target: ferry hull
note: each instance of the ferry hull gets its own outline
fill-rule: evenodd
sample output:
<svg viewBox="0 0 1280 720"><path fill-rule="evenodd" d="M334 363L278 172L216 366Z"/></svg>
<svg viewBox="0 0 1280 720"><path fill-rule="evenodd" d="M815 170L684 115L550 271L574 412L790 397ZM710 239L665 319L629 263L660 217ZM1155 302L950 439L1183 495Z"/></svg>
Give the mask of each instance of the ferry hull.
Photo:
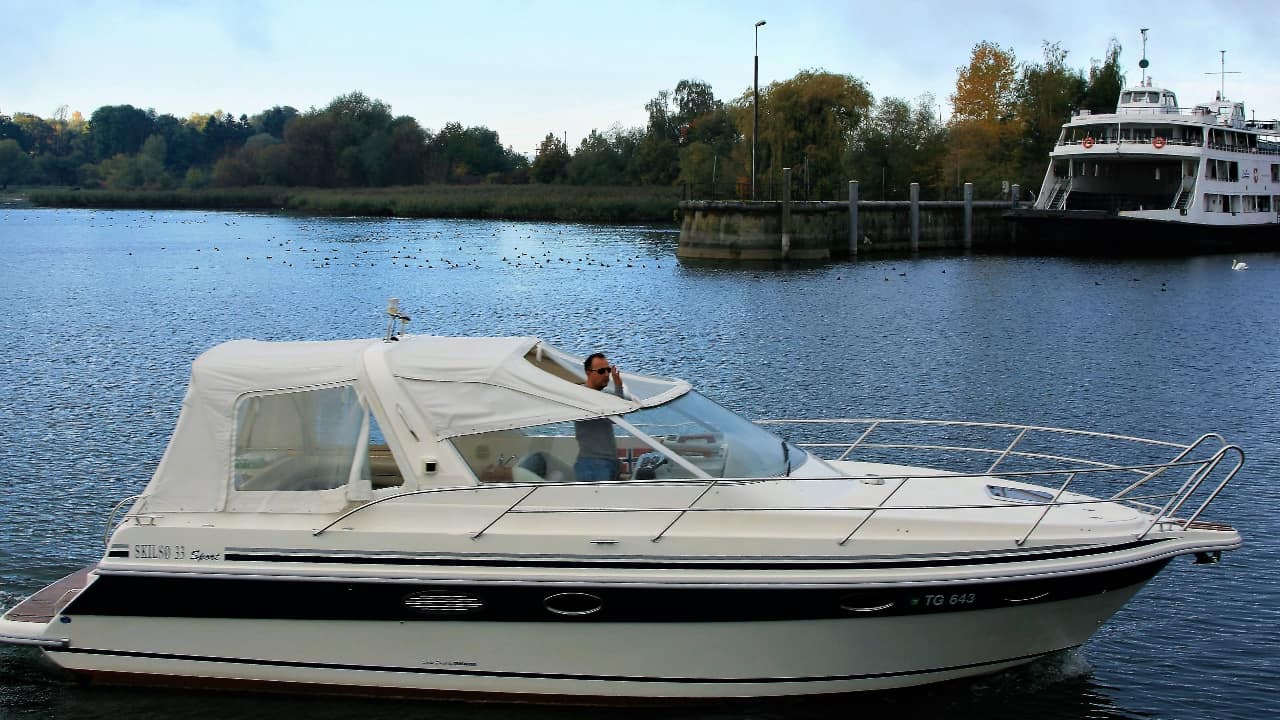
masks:
<svg viewBox="0 0 1280 720"><path fill-rule="evenodd" d="M1280 222L1249 225L1213 225L1125 216L1103 211L1077 210L1043 210L1021 209L1008 212L1005 218L1017 226L1012 250L1020 254L1111 256L1166 256L1275 251L1280 249Z"/></svg>

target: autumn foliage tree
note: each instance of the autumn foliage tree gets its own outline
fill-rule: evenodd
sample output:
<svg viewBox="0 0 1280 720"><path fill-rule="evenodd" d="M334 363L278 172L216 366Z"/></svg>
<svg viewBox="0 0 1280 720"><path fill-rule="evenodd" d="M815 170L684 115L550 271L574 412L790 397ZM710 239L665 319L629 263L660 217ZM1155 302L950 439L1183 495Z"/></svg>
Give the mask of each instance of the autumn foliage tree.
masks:
<svg viewBox="0 0 1280 720"><path fill-rule="evenodd" d="M1018 66L1014 52L984 40L973 48L969 64L959 67L955 93L950 97L953 107L950 128L951 145L947 161L947 176L956 178L958 184L973 182L978 193L987 196L998 195L1003 181L1009 181L1016 173L1016 149L1018 126L1015 121L1018 92Z"/></svg>

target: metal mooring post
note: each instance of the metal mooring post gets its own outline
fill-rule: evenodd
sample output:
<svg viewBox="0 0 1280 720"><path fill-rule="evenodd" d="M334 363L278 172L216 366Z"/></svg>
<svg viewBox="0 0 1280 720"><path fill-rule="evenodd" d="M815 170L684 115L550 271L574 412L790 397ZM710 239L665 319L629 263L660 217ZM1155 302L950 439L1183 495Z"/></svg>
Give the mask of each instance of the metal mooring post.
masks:
<svg viewBox="0 0 1280 720"><path fill-rule="evenodd" d="M1020 199L1021 188L1019 184L1013 184L1011 187L1011 206L1015 208L1018 206Z"/></svg>
<svg viewBox="0 0 1280 720"><path fill-rule="evenodd" d="M910 209L911 231L911 251L914 253L919 251L919 234L920 230L919 215L919 195L920 185L916 182L910 183Z"/></svg>
<svg viewBox="0 0 1280 720"><path fill-rule="evenodd" d="M973 193L974 187L973 183L965 183L963 189L964 215L964 248L967 252L972 250L973 240L972 223L973 225Z"/></svg>
<svg viewBox="0 0 1280 720"><path fill-rule="evenodd" d="M858 224L859 182L855 181L849 181L849 253L850 257L856 258L858 254L859 237Z"/></svg>
<svg viewBox="0 0 1280 720"><path fill-rule="evenodd" d="M788 259L791 244L790 231L791 168L783 168L782 208L781 225L781 260Z"/></svg>

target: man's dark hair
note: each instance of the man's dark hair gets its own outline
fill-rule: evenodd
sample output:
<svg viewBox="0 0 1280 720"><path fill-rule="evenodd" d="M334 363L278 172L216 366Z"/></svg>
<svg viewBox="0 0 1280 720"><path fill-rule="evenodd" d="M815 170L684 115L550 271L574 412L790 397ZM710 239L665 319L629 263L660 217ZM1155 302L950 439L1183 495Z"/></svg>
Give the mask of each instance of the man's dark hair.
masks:
<svg viewBox="0 0 1280 720"><path fill-rule="evenodd" d="M587 356L584 362L584 371L590 372L593 361L598 358L601 359L607 359L603 353L597 352Z"/></svg>

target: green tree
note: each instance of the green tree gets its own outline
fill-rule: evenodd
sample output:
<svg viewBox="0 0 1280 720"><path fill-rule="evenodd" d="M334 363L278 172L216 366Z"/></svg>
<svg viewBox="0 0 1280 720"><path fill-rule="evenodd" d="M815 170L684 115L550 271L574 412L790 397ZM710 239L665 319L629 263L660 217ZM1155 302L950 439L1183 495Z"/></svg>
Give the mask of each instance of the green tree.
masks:
<svg viewBox="0 0 1280 720"><path fill-rule="evenodd" d="M540 145L530 171L534 180L539 183L548 184L562 181L566 177L569 160L569 153L564 142L553 133L549 133L544 139Z"/></svg>
<svg viewBox="0 0 1280 720"><path fill-rule="evenodd" d="M256 170L259 182L266 185L286 185L290 182L289 159L289 148L283 142L264 146L257 154L254 160L254 169Z"/></svg>
<svg viewBox="0 0 1280 720"><path fill-rule="evenodd" d="M288 122L299 116L299 112L291 106L280 106L276 105L251 118L250 123L254 130L259 133L266 133L280 140L284 140L284 129Z"/></svg>
<svg viewBox="0 0 1280 720"><path fill-rule="evenodd" d="M909 197L909 186L913 181L921 184L923 199L939 198L942 193L940 173L942 159L946 153L947 131L937 117L932 96L924 95L915 106L905 100L892 97L882 98L854 134L846 164L848 178L859 180L864 198L903 200Z"/></svg>
<svg viewBox="0 0 1280 720"><path fill-rule="evenodd" d="M83 157L63 156L52 154L42 154L35 158L35 169L33 181L43 183L61 185L74 185L77 181L77 169L83 162Z"/></svg>
<svg viewBox="0 0 1280 720"><path fill-rule="evenodd" d="M761 91L757 166L759 177L766 182L781 183L783 167L797 168L792 181L801 182L807 168L811 197L843 197L848 184L843 168L846 152L855 132L871 108L874 99L862 80L821 70L806 70L785 81L772 83ZM744 98L735 109L735 120L742 135L748 139L743 176L749 178L750 157L749 141L753 117L751 100Z"/></svg>
<svg viewBox="0 0 1280 720"><path fill-rule="evenodd" d="M57 132L53 125L40 117L32 114L19 112L13 115L12 122L20 128L24 139L23 147L28 153L41 154L54 152Z"/></svg>
<svg viewBox="0 0 1280 720"><path fill-rule="evenodd" d="M716 195L716 186L720 185L718 174L722 171L712 146L699 142L692 142L679 149L680 174L677 179L677 183L688 186L694 198L712 197Z"/></svg>
<svg viewBox="0 0 1280 720"><path fill-rule="evenodd" d="M393 120L390 132L390 156L388 162L388 182L394 185L414 185L424 183L425 173L427 134L413 117L401 116Z"/></svg>
<svg viewBox="0 0 1280 720"><path fill-rule="evenodd" d="M1116 38L1112 38L1102 61L1094 60L1091 64L1087 89L1082 102L1082 107L1094 113L1114 113L1124 83L1124 75L1121 70L1119 59L1122 47Z"/></svg>
<svg viewBox="0 0 1280 720"><path fill-rule="evenodd" d="M132 155L138 152L142 144L153 132L154 119L151 114L130 105L102 106L91 115L88 126L92 141L94 159L100 161L120 155Z"/></svg>
<svg viewBox="0 0 1280 720"><path fill-rule="evenodd" d="M0 140L0 188L6 187L10 184L17 184L25 181L32 169L32 161L30 157L22 148L16 139L9 138Z"/></svg>
<svg viewBox="0 0 1280 720"><path fill-rule="evenodd" d="M14 140L21 149L26 146L27 140L21 126L14 122L10 116L0 115L0 140Z"/></svg>
<svg viewBox="0 0 1280 720"><path fill-rule="evenodd" d="M306 113L288 124L285 129L285 139L288 146L288 185L299 186L330 187L334 184L336 155L329 143L335 121L326 113L315 111Z"/></svg>
<svg viewBox="0 0 1280 720"><path fill-rule="evenodd" d="M120 153L99 163L98 169L107 188L115 190L123 190L136 189L142 187L145 181L142 168L137 161L137 156Z"/></svg>
<svg viewBox="0 0 1280 720"><path fill-rule="evenodd" d="M217 161L214 166L212 176L213 184L219 187L242 187L257 184L258 180L258 174L255 168L247 162L238 154L226 155Z"/></svg>
<svg viewBox="0 0 1280 720"><path fill-rule="evenodd" d="M619 150L608 136L593 129L588 136L579 145L566 167L566 177L569 184L598 186L619 185L625 184L625 165Z"/></svg>
<svg viewBox="0 0 1280 720"><path fill-rule="evenodd" d="M697 118L715 112L723 107L723 103L716 99L710 85L702 81L686 79L677 83L673 96L675 107L675 115L673 120L678 127L688 126Z"/></svg>
<svg viewBox="0 0 1280 720"><path fill-rule="evenodd" d="M1066 67L1067 52L1057 43L1044 42L1043 47L1043 63L1023 66L1016 112L1022 128L1017 161L1019 169L1015 180L1027 188L1038 187L1043 175L1047 159L1057 141L1062 126L1080 106L1086 91L1086 83L1083 73Z"/></svg>

